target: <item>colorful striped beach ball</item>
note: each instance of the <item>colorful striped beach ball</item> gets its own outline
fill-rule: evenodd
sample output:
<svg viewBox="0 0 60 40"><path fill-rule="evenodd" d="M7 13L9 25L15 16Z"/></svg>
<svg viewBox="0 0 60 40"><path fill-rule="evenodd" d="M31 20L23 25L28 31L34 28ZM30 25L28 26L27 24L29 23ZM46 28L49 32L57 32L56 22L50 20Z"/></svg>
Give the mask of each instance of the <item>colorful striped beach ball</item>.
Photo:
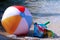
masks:
<svg viewBox="0 0 60 40"><path fill-rule="evenodd" d="M28 33L29 30L31 26L32 22L32 16L28 9L26 7L22 6L11 6L7 8L4 13L2 17L1 22L3 26L6 31L7 32L11 34L14 34L19 35Z"/></svg>

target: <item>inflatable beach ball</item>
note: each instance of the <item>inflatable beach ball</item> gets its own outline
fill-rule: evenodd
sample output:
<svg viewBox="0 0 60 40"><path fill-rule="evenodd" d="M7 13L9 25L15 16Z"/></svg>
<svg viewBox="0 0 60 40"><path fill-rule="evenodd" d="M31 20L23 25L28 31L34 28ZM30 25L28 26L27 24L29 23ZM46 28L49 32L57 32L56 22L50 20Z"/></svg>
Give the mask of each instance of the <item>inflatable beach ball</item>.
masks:
<svg viewBox="0 0 60 40"><path fill-rule="evenodd" d="M29 30L31 26L32 22L32 16L28 9L26 7L22 6L10 6L12 7L8 7L5 11L2 17L1 21L2 25L6 31L7 32L11 34L14 34L19 35L28 33Z"/></svg>

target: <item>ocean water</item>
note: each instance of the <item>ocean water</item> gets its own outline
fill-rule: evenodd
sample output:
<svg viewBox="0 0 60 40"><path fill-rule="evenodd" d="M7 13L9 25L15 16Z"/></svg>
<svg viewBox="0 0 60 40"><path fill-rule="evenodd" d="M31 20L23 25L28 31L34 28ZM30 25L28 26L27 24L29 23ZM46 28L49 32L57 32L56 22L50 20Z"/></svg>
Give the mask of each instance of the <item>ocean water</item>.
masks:
<svg viewBox="0 0 60 40"><path fill-rule="evenodd" d="M33 2L29 1L27 4L27 5L29 9L32 13L51 13L55 14L56 13L60 13L60 0L48 0L50 1L46 0L41 0L43 1L37 0L39 1L31 1Z"/></svg>

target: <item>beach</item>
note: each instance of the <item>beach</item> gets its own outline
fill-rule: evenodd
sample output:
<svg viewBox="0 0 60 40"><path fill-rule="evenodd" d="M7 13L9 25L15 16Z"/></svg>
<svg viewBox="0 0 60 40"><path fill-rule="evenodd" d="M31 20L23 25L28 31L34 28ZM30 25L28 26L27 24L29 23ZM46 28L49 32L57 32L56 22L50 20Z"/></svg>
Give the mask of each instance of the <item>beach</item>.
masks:
<svg viewBox="0 0 60 40"><path fill-rule="evenodd" d="M28 36L22 36L24 37L19 36L21 37L16 37L16 35L11 35L4 31L2 25L0 29L1 30L0 34L3 35L4 35L4 37L8 38L6 39L15 40L60 40L60 1L59 0L55 1L57 0L54 1L50 0L52 1L42 0L44 1L40 0L37 1L35 0L36 1L32 0L34 1L29 2L31 1L27 1L27 4L23 6L26 6L29 10L31 13L33 18L33 22L31 26L30 31L27 35ZM50 22L47 26L48 28L46 29L53 31L54 35L54 38L43 38L33 37L34 27L34 23L37 22L39 24L43 24L47 22L47 21L51 21ZM2 15L2 14L1 13L1 15ZM0 18L1 18L1 17L0 16Z"/></svg>

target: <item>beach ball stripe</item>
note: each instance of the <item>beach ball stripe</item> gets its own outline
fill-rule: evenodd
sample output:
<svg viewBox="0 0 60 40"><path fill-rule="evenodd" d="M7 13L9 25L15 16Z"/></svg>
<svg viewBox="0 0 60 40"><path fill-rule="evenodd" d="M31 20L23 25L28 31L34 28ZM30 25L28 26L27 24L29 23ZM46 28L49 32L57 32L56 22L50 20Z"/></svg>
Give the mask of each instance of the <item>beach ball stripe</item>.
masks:
<svg viewBox="0 0 60 40"><path fill-rule="evenodd" d="M24 34L28 32L31 26L32 22L32 16L28 9L23 6L10 6L12 7L8 7L5 11L2 17L2 18L1 22L6 31L11 34L17 34L15 35L20 34Z"/></svg>
<svg viewBox="0 0 60 40"><path fill-rule="evenodd" d="M20 15L21 12L16 8L12 6L13 7L8 7L5 11L2 17L2 20L6 19L6 18L17 15Z"/></svg>
<svg viewBox="0 0 60 40"><path fill-rule="evenodd" d="M28 25L24 18L22 18L22 19L15 32L13 33L19 34L20 32L20 34L28 32ZM23 22L24 22L24 23L23 24ZM24 25L24 26L23 27L23 25ZM21 26L21 27L20 28L20 26ZM27 27L24 27L25 26ZM22 30L22 28L23 28L23 29ZM26 31L25 32L25 30L26 30Z"/></svg>
<svg viewBox="0 0 60 40"><path fill-rule="evenodd" d="M26 19L30 29L32 21L29 21L33 18L29 16L26 16L25 19Z"/></svg>
<svg viewBox="0 0 60 40"><path fill-rule="evenodd" d="M21 22L21 17L19 16L13 16L6 18L2 23L4 27L5 25L4 29L5 27L6 31L12 34L16 29L19 23L20 20ZM12 21L13 20L15 21Z"/></svg>
<svg viewBox="0 0 60 40"><path fill-rule="evenodd" d="M29 11L26 7L24 13L26 14L24 15L31 16L32 16L31 13L30 11L29 13Z"/></svg>
<svg viewBox="0 0 60 40"><path fill-rule="evenodd" d="M20 13L20 17L21 15L24 19L25 17L26 22L28 23L29 27L30 28L32 21L29 21L33 18L32 17L27 15L27 17L24 13Z"/></svg>
<svg viewBox="0 0 60 40"><path fill-rule="evenodd" d="M25 11L25 7L23 6L15 6L19 11L24 12Z"/></svg>

